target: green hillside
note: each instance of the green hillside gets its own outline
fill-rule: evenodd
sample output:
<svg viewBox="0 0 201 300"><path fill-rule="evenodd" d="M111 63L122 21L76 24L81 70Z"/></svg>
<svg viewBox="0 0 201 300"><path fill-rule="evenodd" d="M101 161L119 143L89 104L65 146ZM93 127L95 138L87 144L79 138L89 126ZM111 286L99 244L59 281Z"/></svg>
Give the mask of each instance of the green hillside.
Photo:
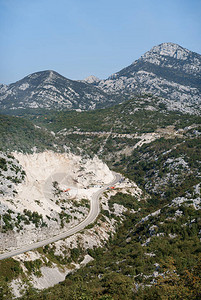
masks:
<svg viewBox="0 0 201 300"><path fill-rule="evenodd" d="M12 116L0 115L0 133L1 131L0 140L0 149L4 151L10 150L11 151L18 150L24 152L31 152L33 147L37 147L40 151L53 148L54 138L50 133L43 129L37 128L33 123L28 120L21 118Z"/></svg>
<svg viewBox="0 0 201 300"><path fill-rule="evenodd" d="M91 111L85 111L81 112L73 111L58 111L36 110L38 111L30 110L17 111L19 115L28 118L36 123L56 132L57 132L65 128L68 130L79 129L82 131L97 131L99 132L112 130L114 132L121 133L152 132L158 128L156 127L163 127L175 124L176 128L188 126L194 123L200 123L200 118L201 117L187 114L183 114L177 111L168 111L164 102L159 98L154 97L151 95L147 95L143 96L139 96L121 104L109 108Z"/></svg>
<svg viewBox="0 0 201 300"><path fill-rule="evenodd" d="M154 209L150 204L143 203L139 212L135 214L128 214L126 219L113 240L112 239L106 248L97 248L93 250L89 250L89 254L94 258L94 261L77 271L67 276L65 281L57 285L42 292L31 290L21 299L86 299L90 300L95 299L159 299L198 299L201 295L201 268L200 243L198 233L201 227L200 218L200 210L195 209L191 204L186 202L179 206L176 203L162 208L159 212L151 215L149 211ZM112 203L118 202L122 195L117 195L112 199ZM135 201L130 196L130 202ZM143 219L142 216L149 216Z"/></svg>

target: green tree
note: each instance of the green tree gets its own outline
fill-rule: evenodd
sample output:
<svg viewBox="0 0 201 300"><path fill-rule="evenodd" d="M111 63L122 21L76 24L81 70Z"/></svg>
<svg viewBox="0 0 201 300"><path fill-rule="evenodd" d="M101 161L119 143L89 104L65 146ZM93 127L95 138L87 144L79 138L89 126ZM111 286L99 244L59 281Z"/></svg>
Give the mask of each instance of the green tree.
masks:
<svg viewBox="0 0 201 300"><path fill-rule="evenodd" d="M131 299L132 297L133 291L132 293L133 284L132 279L127 276L117 273L112 272L104 276L103 280L102 278L103 284L103 286L105 290L105 293L110 295L115 299L123 300L127 299Z"/></svg>

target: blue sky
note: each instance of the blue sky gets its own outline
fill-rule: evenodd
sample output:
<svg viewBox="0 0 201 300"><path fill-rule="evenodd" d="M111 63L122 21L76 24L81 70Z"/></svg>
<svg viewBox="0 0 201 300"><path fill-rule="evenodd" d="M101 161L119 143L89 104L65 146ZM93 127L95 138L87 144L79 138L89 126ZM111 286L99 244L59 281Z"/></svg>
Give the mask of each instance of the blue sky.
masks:
<svg viewBox="0 0 201 300"><path fill-rule="evenodd" d="M92 74L100 78L105 78L127 66L154 46L164 42L174 42L190 50L201 53L201 0L195 0L97 0L0 0L0 39L1 43L0 50L0 83L7 84L16 81L33 72L50 69L58 72L69 79L83 79Z"/></svg>

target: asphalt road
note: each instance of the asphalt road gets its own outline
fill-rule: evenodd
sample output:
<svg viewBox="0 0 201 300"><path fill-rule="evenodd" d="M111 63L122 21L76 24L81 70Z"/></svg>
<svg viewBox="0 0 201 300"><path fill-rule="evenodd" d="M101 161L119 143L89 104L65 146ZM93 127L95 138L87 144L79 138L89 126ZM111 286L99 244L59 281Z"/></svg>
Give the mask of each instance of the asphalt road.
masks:
<svg viewBox="0 0 201 300"><path fill-rule="evenodd" d="M109 187L114 185L119 181L121 177L119 174L113 173L114 177L115 177L113 181L103 187L93 195L91 202L90 209L88 216L80 223L74 227L70 229L64 233L59 234L55 236L35 243L27 245L15 250L1 254L0 255L0 260L2 260L31 250L36 249L38 248L65 238L70 236L82 230L88 225L94 222L98 215L100 211L99 199L102 193Z"/></svg>

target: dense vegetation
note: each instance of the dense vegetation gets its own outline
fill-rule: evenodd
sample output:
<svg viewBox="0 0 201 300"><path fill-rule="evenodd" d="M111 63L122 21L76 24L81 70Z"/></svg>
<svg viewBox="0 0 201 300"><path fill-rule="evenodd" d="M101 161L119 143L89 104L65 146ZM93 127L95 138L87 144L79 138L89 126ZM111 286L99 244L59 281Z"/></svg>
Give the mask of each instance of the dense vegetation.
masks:
<svg viewBox="0 0 201 300"><path fill-rule="evenodd" d="M192 186L200 182L201 166L200 160L201 154L201 139L193 136L189 138L186 137L178 139L167 139L161 138L147 145L145 144L140 148L136 148L129 157L122 156L120 160L114 163L115 168L123 173L128 177L134 181L151 195L152 199L158 203L162 201L166 203L178 196L183 196L187 190L191 190Z"/></svg>
<svg viewBox="0 0 201 300"><path fill-rule="evenodd" d="M104 109L89 111L78 112L76 111L70 111L32 110L15 111L18 115L33 121L37 124L54 131L57 132L63 129L72 130L80 129L82 131L96 131L100 132L107 131L111 131L121 133L152 132L158 128L156 127L164 127L175 124L178 128L188 126L194 123L200 123L200 118L201 117L187 114L183 114L179 112L167 111L165 104L161 102L159 98L156 98L151 95L147 95L143 96L140 96L118 105Z"/></svg>
<svg viewBox="0 0 201 300"><path fill-rule="evenodd" d="M11 151L15 150L19 150L23 152L31 152L32 147L37 147L41 151L48 149L52 149L54 142L54 137L50 133L45 130L38 128L31 122L22 118L4 115L0 115L0 133L1 131L0 140L0 149L4 151L10 150Z"/></svg>

